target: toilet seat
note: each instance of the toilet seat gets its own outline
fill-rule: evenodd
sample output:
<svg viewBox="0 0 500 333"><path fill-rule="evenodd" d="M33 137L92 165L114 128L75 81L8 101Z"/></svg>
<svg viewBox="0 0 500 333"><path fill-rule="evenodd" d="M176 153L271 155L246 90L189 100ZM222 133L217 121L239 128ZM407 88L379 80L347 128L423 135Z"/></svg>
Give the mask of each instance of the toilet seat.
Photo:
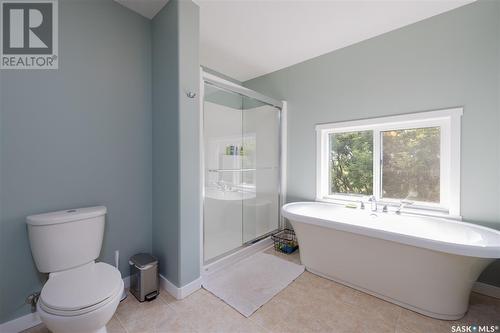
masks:
<svg viewBox="0 0 500 333"><path fill-rule="evenodd" d="M116 295L122 292L122 282L120 272L113 266L103 263L96 263L92 262L83 266L65 271L52 274L42 290L39 301L40 308L51 314L63 316L77 316L97 309L104 306L113 300Z"/></svg>

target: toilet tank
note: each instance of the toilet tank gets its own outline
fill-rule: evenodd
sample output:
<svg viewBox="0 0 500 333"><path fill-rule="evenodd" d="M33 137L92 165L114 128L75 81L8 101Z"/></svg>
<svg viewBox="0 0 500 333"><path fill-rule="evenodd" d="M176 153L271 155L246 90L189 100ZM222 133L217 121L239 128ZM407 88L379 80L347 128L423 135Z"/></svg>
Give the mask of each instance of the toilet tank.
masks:
<svg viewBox="0 0 500 333"><path fill-rule="evenodd" d="M30 216L27 217L27 223L30 245L33 257L38 270L43 273L47 273L61 271L76 267L93 261L99 257L103 239L105 221L106 207L100 206L83 208L66 210Z"/></svg>

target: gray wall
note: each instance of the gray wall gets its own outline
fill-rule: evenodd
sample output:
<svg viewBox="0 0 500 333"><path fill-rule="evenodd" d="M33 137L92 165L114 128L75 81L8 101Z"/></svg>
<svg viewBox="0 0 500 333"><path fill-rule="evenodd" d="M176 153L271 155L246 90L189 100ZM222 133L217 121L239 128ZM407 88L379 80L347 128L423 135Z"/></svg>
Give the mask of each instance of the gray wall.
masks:
<svg viewBox="0 0 500 333"><path fill-rule="evenodd" d="M0 171L1 235L0 267L5 270L0 275L0 323L30 312L30 307L23 304L27 295L40 289L45 277L38 274L31 257L24 217L31 214L76 207L105 205L108 209L104 242L100 259L113 264L114 250L120 250L122 276L128 276L127 257L139 251L151 251L152 182L151 177L151 33L149 21L110 0L73 1L61 0L59 4L60 15L59 38L60 59L59 70L19 70L1 71Z"/></svg>
<svg viewBox="0 0 500 333"><path fill-rule="evenodd" d="M180 153L179 157L180 169L180 187L179 191L180 201L180 269L179 282L181 286L193 281L200 276L200 201L201 189L200 166L200 103L199 99L200 75L199 48L199 7L191 1L181 1L179 3L179 101ZM186 94L190 91L196 93L197 98L191 99Z"/></svg>
<svg viewBox="0 0 500 333"><path fill-rule="evenodd" d="M160 273L177 286L183 286L199 277L199 260L200 215L198 194L200 193L199 176L199 98L191 99L185 95L189 91L199 94L199 9L192 1L171 0L153 19L153 177L153 253L160 259Z"/></svg>
<svg viewBox="0 0 500 333"><path fill-rule="evenodd" d="M462 214L465 220L486 225L500 230L500 99L500 1L480 1L377 37L246 82L247 87L288 101L288 201L315 200L315 124L319 123L357 119L458 106L464 106L462 130L461 201ZM500 286L500 268L498 263L481 276L482 281Z"/></svg>
<svg viewBox="0 0 500 333"><path fill-rule="evenodd" d="M178 156L179 152L179 115L177 111L179 107L178 88L178 78L179 74L178 63L178 1L169 1L165 7L154 17L152 24L152 46L153 112L153 197L152 241L153 254L158 257L160 266L160 273L172 282L178 284L179 266L178 250L179 246L179 198L178 194L179 182L178 176L179 172Z"/></svg>

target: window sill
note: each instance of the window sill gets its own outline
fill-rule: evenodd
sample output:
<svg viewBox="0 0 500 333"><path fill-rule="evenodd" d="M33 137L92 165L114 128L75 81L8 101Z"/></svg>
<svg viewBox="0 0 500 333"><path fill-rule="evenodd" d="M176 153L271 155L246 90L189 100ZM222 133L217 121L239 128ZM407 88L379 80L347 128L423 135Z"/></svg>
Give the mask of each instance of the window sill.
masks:
<svg viewBox="0 0 500 333"><path fill-rule="evenodd" d="M403 215L408 214L406 215L424 216L442 218L450 219L460 221L462 221L462 216L453 215L449 214L447 210L439 209L427 209L422 207L414 208L407 207L400 210ZM339 199L331 198L325 198L317 197L315 201L329 203L342 206L353 203L358 204L362 200L359 197L358 200ZM388 204L389 214L394 213L397 209L394 205L394 203L381 201L378 201L378 212L381 212L383 205ZM366 209L369 209L370 202L363 201L365 205Z"/></svg>

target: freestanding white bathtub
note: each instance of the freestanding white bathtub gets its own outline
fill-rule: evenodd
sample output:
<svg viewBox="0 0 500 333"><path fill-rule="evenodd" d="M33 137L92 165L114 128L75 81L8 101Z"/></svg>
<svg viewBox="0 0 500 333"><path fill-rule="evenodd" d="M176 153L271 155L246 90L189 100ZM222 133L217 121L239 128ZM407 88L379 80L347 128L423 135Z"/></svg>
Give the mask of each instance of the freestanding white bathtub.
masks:
<svg viewBox="0 0 500 333"><path fill-rule="evenodd" d="M283 216L290 220L298 239L302 264L311 272L365 292L412 310L431 317L448 320L460 319L467 311L470 292L474 283L484 268L496 258L500 258L500 232L492 229L471 224L447 219L378 212L374 214L368 209L364 210L345 208L340 205L315 202L296 202L282 206Z"/></svg>

